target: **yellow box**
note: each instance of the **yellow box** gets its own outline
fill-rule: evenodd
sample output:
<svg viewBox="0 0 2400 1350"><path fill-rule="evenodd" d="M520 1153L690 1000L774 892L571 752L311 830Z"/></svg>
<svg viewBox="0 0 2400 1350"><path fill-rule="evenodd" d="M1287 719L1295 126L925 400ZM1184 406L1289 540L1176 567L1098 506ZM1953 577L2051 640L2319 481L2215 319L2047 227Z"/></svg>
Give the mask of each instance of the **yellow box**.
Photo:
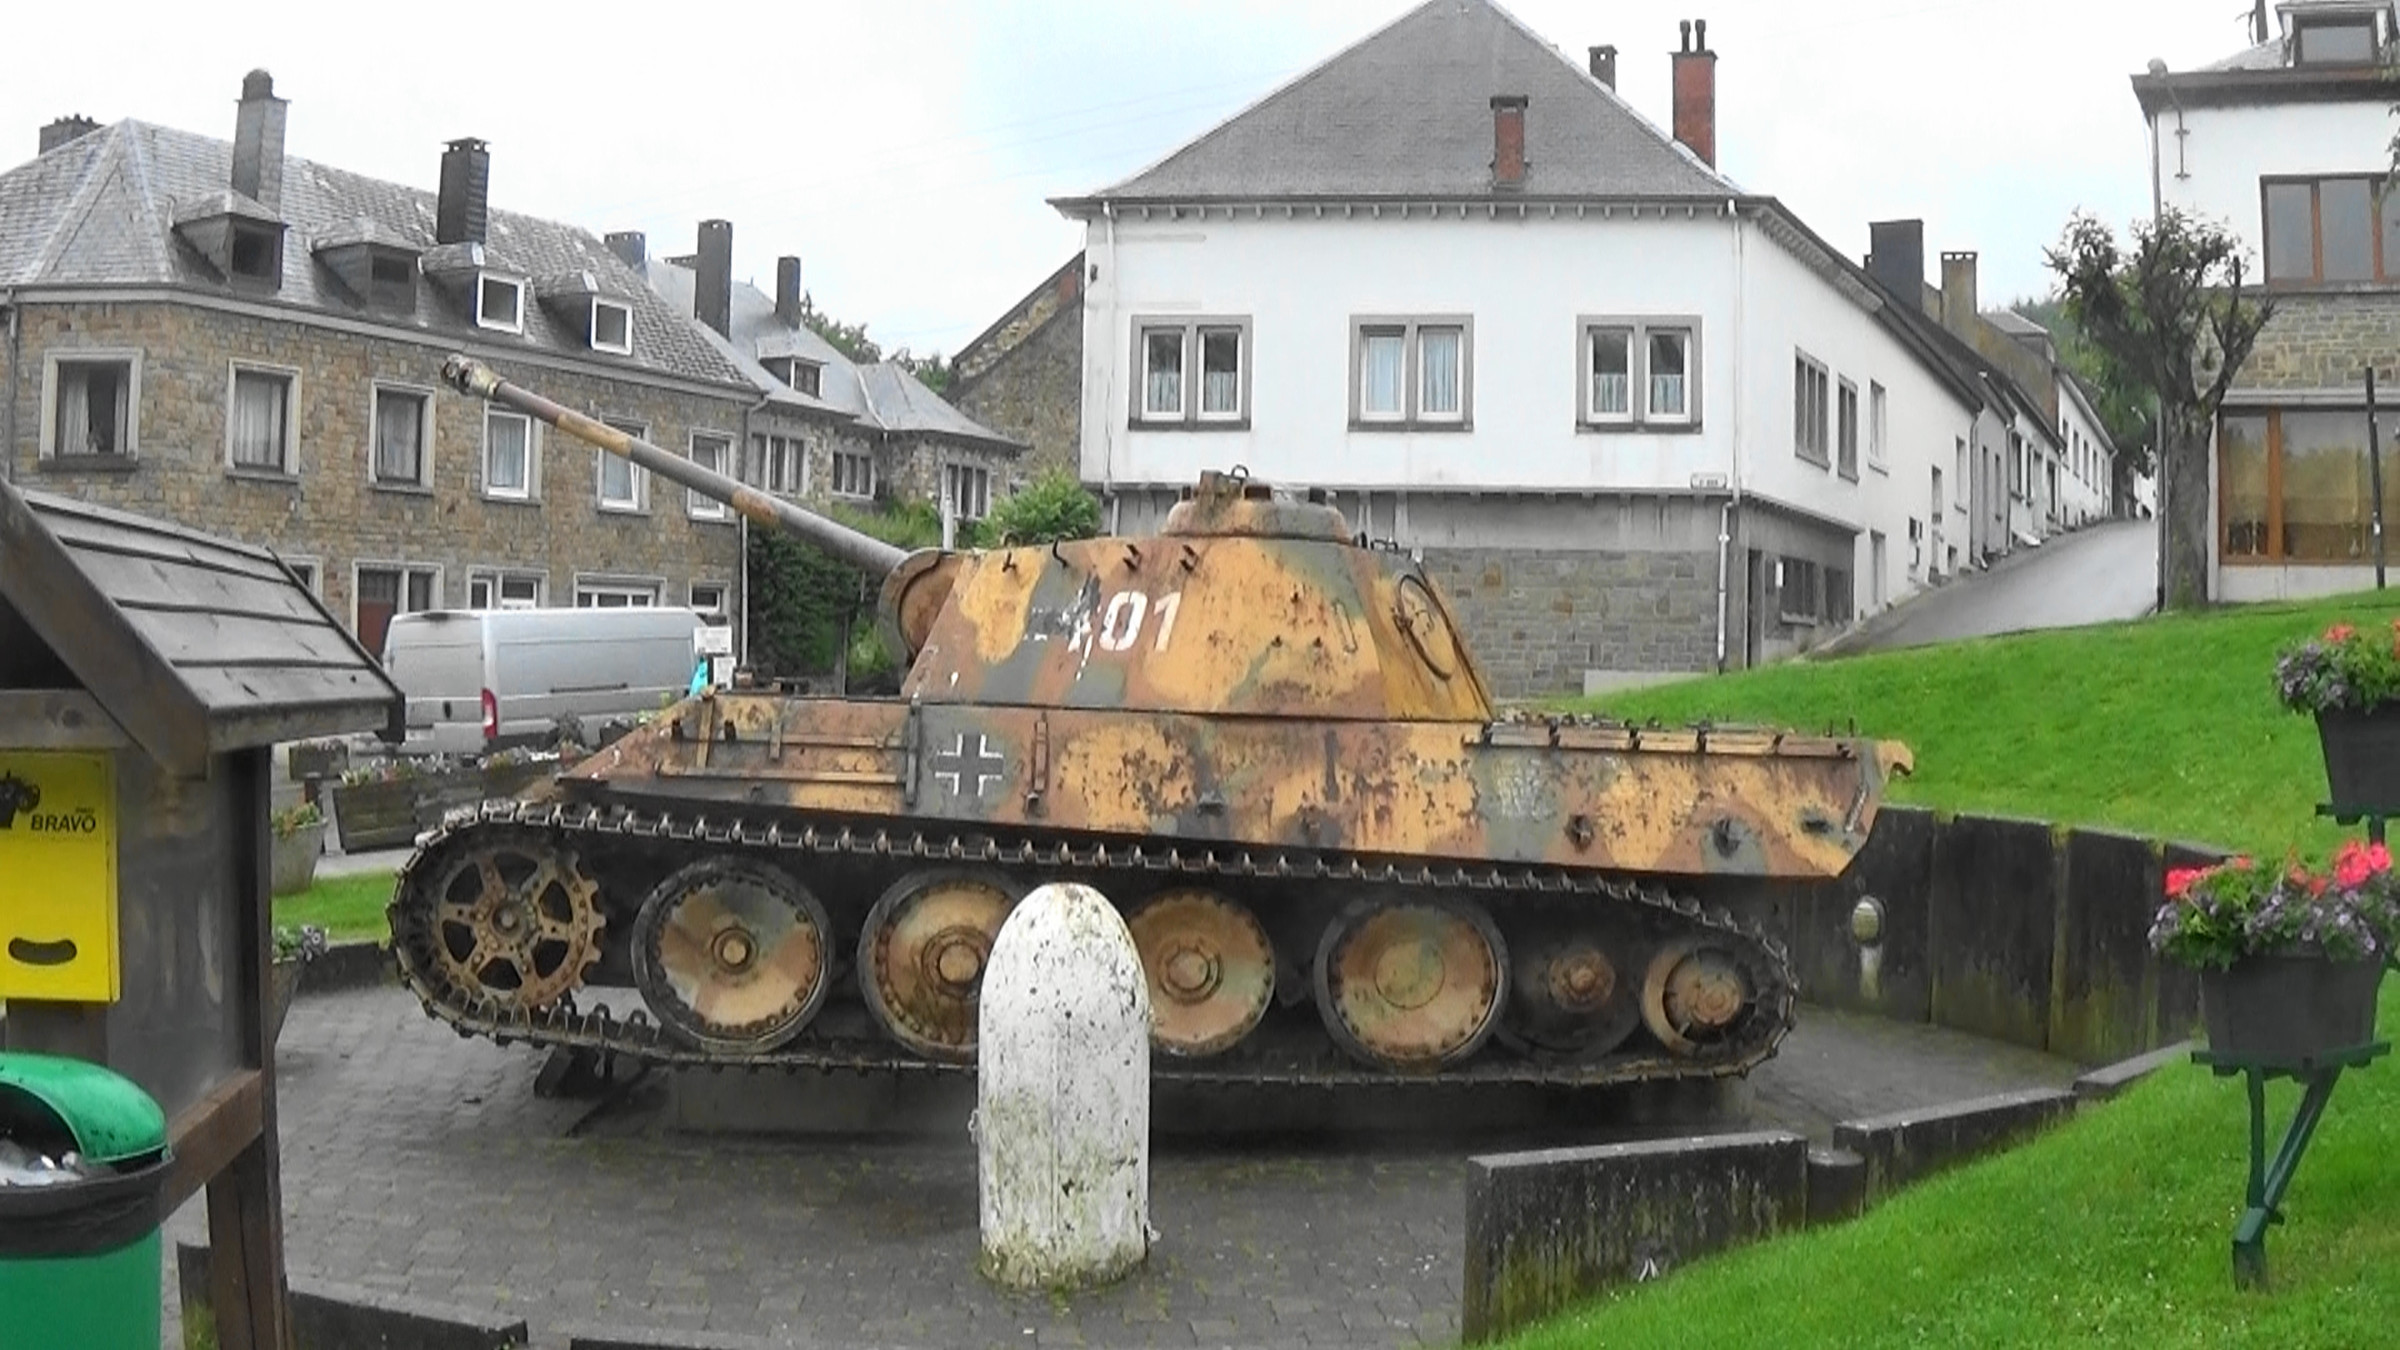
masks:
<svg viewBox="0 0 2400 1350"><path fill-rule="evenodd" d="M120 996L118 932L117 813L111 757L107 754L0 750L0 998L114 1003Z"/></svg>

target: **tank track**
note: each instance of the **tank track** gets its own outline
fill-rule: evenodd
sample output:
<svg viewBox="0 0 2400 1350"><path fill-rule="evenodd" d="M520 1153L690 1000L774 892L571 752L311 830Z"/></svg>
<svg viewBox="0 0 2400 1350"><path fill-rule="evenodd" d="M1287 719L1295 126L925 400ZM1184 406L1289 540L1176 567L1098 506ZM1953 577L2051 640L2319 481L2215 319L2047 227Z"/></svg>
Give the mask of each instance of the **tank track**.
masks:
<svg viewBox="0 0 2400 1350"><path fill-rule="evenodd" d="M888 1041L801 1039L766 1053L714 1054L683 1043L640 1008L620 1018L603 1002L584 1010L573 993L536 1012L465 997L430 975L429 932L404 911L421 866L464 833L497 829L548 831L564 842L593 836L740 850L755 855L803 853L879 857L938 864L974 864L1029 872L1319 880L1427 890L1597 897L1650 908L1696 928L1734 937L1749 949L1744 962L1762 977L1747 1042L1718 1048L1706 1058L1681 1058L1652 1047L1585 1062L1522 1056L1494 1048L1438 1072L1411 1074L1367 1067L1326 1044L1319 1055L1245 1056L1245 1046L1209 1060L1153 1055L1152 1075L1159 1080L1219 1085L1368 1086L1503 1084L1580 1087L1740 1076L1772 1056L1792 1024L1796 980L1784 945L1726 912L1632 881L1537 867L1404 865L1292 850L1212 849L835 825L762 825L732 816L571 803L495 800L452 810L400 870L391 907L393 947L402 979L431 1016L467 1037L587 1052L663 1067L849 1071L898 1074L971 1074L974 1066L915 1058Z"/></svg>

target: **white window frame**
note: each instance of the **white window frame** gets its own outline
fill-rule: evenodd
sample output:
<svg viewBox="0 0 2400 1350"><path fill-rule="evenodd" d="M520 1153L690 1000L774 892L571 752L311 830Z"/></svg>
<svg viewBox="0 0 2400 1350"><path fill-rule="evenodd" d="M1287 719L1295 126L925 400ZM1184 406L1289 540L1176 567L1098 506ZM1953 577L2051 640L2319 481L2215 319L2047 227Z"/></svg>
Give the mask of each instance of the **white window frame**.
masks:
<svg viewBox="0 0 2400 1350"><path fill-rule="evenodd" d="M1862 412L1858 387L1848 377L1837 377L1833 396L1833 455L1835 473L1843 480L1854 483L1860 480L1860 445ZM1848 415L1846 421L1843 415L1846 403Z"/></svg>
<svg viewBox="0 0 2400 1350"><path fill-rule="evenodd" d="M649 508L649 474L640 466L595 446L595 500L600 511L609 514L646 514ZM630 500L611 500L606 491L608 461L618 459L625 464L631 495ZM602 417L599 421L636 439L649 440L648 424L624 419Z"/></svg>
<svg viewBox="0 0 2400 1350"><path fill-rule="evenodd" d="M991 507L991 475L988 467L957 461L946 461L942 464L941 481L942 498L936 505L948 505L955 520L960 523L979 521L989 515ZM978 490L971 495L980 498L978 511L969 512L957 499L961 485L973 484Z"/></svg>
<svg viewBox="0 0 2400 1350"><path fill-rule="evenodd" d="M591 302L588 320L587 341L592 350L627 355L632 353L633 315L631 306L615 301L594 297ZM600 333L600 321L603 310L612 311L621 316L623 336L621 342L603 342Z"/></svg>
<svg viewBox="0 0 2400 1350"><path fill-rule="evenodd" d="M878 469L875 455L869 450L849 451L837 447L832 450L829 462L829 496L846 500L872 500L879 486ZM845 491L842 464L845 459L864 465L866 482L864 491Z"/></svg>
<svg viewBox="0 0 2400 1350"><path fill-rule="evenodd" d="M1969 440L1965 437L1954 437L1953 495L1952 510L1963 514L1968 510L1970 463Z"/></svg>
<svg viewBox="0 0 2400 1350"><path fill-rule="evenodd" d="M278 558L281 563L301 578L304 588L311 594L321 597L323 570L321 560L314 556L295 556L278 554Z"/></svg>
<svg viewBox="0 0 2400 1350"><path fill-rule="evenodd" d="M1679 433L1699 430L1703 419L1702 355L1704 350L1701 316L1683 314L1663 315L1579 314L1576 327L1577 429L1581 431L1653 431ZM1592 365L1597 336L1605 331L1625 334L1627 342L1627 409L1621 413L1603 413L1595 406ZM1651 341L1654 335L1680 334L1684 348L1684 410L1681 414L1655 412L1652 407Z"/></svg>
<svg viewBox="0 0 2400 1350"><path fill-rule="evenodd" d="M665 591L664 578L579 573L574 576L574 608L654 608L662 604ZM603 596L640 597L641 604L612 606L586 604L586 596Z"/></svg>
<svg viewBox="0 0 2400 1350"><path fill-rule="evenodd" d="M1879 381L1869 381L1869 395L1867 464L1870 469L1889 474L1888 446L1888 391Z"/></svg>
<svg viewBox="0 0 2400 1350"><path fill-rule="evenodd" d="M45 353L41 417L40 459L60 460L77 467L89 466L132 465L138 461L139 453L143 350L136 348L94 348L57 349ZM126 410L124 444L117 450L94 454L61 454L57 442L57 417L62 365L102 365L126 365Z"/></svg>
<svg viewBox="0 0 2400 1350"><path fill-rule="evenodd" d="M716 442L719 447L719 458L714 468L716 472L732 478L735 466L732 462L737 451L738 441L732 434L705 430L695 430L690 433L687 442L687 458L696 465L703 467L697 453L702 441ZM725 502L687 488L687 513L692 519L723 522L731 520L731 511Z"/></svg>
<svg viewBox="0 0 2400 1350"><path fill-rule="evenodd" d="M1834 386L1832 372L1828 366L1802 349L1795 349L1795 458L1831 472L1833 467ZM1816 406L1814 421L1804 421L1808 414L1807 394L1814 376L1814 386L1823 389L1823 398ZM1813 441L1814 453L1809 453Z"/></svg>
<svg viewBox="0 0 2400 1350"><path fill-rule="evenodd" d="M712 615L721 616L729 625L732 618L730 609L731 585L725 581L702 578L692 580L686 587L686 606L705 616ZM698 595L704 589L714 590L719 595L718 603L713 606L703 606Z"/></svg>
<svg viewBox="0 0 2400 1350"><path fill-rule="evenodd" d="M804 436L797 434L755 432L750 435L749 450L753 460L745 480L762 491L780 495L806 495L810 476L811 445Z"/></svg>
<svg viewBox="0 0 2400 1350"><path fill-rule="evenodd" d="M1350 320L1349 391L1350 428L1354 431L1471 431L1473 426L1475 355L1473 315L1428 313L1415 315L1357 315ZM1424 334L1431 329L1457 329L1459 337L1458 404L1456 411L1425 413L1422 407ZM1365 407L1365 341L1370 337L1397 335L1401 338L1403 384L1398 412L1369 412Z"/></svg>
<svg viewBox="0 0 2400 1350"><path fill-rule="evenodd" d="M545 604L547 596L547 572L510 568L479 568L468 571L466 608L481 610L539 608ZM512 584L531 582L531 599L512 601L507 593ZM484 603L476 603L476 591L479 586L487 590Z"/></svg>
<svg viewBox="0 0 2400 1350"><path fill-rule="evenodd" d="M247 361L230 361L228 365L225 407L224 465L230 472L239 475L289 479L297 476L298 448L298 415L302 374L298 368ZM244 374L283 381L283 432L280 463L274 466L236 462L235 454L235 413L239 381Z"/></svg>
<svg viewBox="0 0 2400 1350"><path fill-rule="evenodd" d="M539 461L539 424L532 418L512 410L487 406L484 411L480 479L481 496L492 501L534 502L539 500L537 469ZM490 430L495 418L513 419L524 423L526 427L524 446L525 461L521 475L522 482L515 488L494 488L492 466L493 445Z"/></svg>
<svg viewBox="0 0 2400 1350"><path fill-rule="evenodd" d="M369 437L366 469L369 484L381 490L430 491L433 480L433 457L435 426L436 391L430 387L375 379L370 382L368 415ZM380 442L380 404L385 394L418 398L423 402L418 437L419 477L413 480L385 478L380 475L378 465Z"/></svg>
<svg viewBox="0 0 2400 1350"><path fill-rule="evenodd" d="M1254 362L1252 318L1247 315L1216 314L1208 315L1136 315L1132 321L1132 365L1135 381L1130 401L1130 425L1149 429L1184 430L1240 430L1250 425ZM1206 407L1205 361L1208 338L1230 334L1234 337L1236 354L1234 407L1211 411ZM1154 410L1149 407L1150 336L1172 335L1180 357L1179 402L1175 408Z"/></svg>
<svg viewBox="0 0 2400 1350"><path fill-rule="evenodd" d="M477 271L473 299L473 312L476 326L483 329L518 334L524 331L527 286L522 278L486 271ZM515 297L513 317L504 321L492 318L487 312L486 297L487 287L506 286Z"/></svg>

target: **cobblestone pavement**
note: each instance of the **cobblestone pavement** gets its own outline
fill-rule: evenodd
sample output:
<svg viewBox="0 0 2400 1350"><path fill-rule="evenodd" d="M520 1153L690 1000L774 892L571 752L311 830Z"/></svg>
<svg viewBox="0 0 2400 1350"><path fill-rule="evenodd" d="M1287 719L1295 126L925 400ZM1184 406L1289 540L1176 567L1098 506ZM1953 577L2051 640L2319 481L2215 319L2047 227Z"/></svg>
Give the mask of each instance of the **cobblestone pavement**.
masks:
<svg viewBox="0 0 2400 1350"><path fill-rule="evenodd" d="M424 1018L410 995L388 988L308 997L295 1007L281 1044L280 1082L288 1257L293 1276L526 1318L540 1345L563 1345L564 1327L725 1332L808 1346L1378 1346L1452 1342L1457 1337L1465 1156L1502 1147L1583 1142L1635 1132L1600 1101L1573 1125L1511 1131L1158 1143L1152 1163L1152 1216L1161 1236L1147 1267L1119 1287L1070 1300L1001 1296L977 1277L975 1156L966 1137L770 1139L687 1135L666 1130L663 1083L642 1083L612 1105L535 1097L536 1053L461 1039ZM1833 1118L2066 1080L2068 1065L1962 1037L1809 1010L1782 1055L1725 1100L1711 1130L1776 1122L1820 1136ZM169 1299L172 1303L172 1240L205 1241L204 1206L194 1201L169 1224Z"/></svg>

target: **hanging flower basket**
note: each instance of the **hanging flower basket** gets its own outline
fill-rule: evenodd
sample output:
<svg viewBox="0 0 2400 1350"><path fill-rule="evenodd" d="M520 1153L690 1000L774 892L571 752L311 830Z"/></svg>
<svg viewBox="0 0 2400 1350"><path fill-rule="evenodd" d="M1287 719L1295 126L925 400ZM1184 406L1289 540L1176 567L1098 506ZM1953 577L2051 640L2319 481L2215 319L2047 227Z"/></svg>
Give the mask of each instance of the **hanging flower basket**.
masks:
<svg viewBox="0 0 2400 1350"><path fill-rule="evenodd" d="M2387 626L2337 623L2321 634L2287 646L2278 655L2274 673L2278 698L2289 710L2313 714L2317 722L2332 804L2338 807L2400 808L2400 619Z"/></svg>
<svg viewBox="0 0 2400 1350"><path fill-rule="evenodd" d="M2386 966L2380 958L2337 960L2321 955L2250 956L2222 970L2204 970L2200 975L2203 1024L2212 1051L2229 1057L2287 1063L2374 1041L2378 990Z"/></svg>
<svg viewBox="0 0 2400 1350"><path fill-rule="evenodd" d="M2166 877L2166 897L2149 934L2154 949L2201 972L2203 1022L2213 1052L2229 1057L2285 1063L2366 1044L2374 1039L2377 990L2388 960L2400 946L2400 883L2385 845L2346 844L2325 868L2292 861L2277 870L2241 857L2212 867L2171 869Z"/></svg>
<svg viewBox="0 0 2400 1350"><path fill-rule="evenodd" d="M2331 802L2338 806L2354 805L2400 809L2400 702L2384 702L2365 709L2329 709L2316 713Z"/></svg>

